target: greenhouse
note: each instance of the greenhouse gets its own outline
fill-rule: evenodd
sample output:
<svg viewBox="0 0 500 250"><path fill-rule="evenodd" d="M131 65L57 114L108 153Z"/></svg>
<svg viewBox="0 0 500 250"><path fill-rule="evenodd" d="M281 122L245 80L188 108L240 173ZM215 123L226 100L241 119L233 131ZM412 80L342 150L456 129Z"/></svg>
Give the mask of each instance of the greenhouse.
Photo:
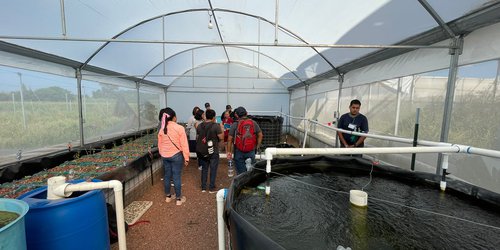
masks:
<svg viewBox="0 0 500 250"><path fill-rule="evenodd" d="M222 0L76 1L54 0L50 1L3 1L0 17L0 210L20 214L15 221L0 225L0 249L127 249L361 249L470 248L491 249L500 243L500 110L494 107L500 104L500 0L384 0L366 1L316 0L304 1ZM196 117L195 106L203 110L203 120L223 124L217 127L220 143L216 164L191 147L188 153L182 146L200 138L200 127L191 131L190 122ZM165 153L172 150L183 155L182 188L185 197L170 202L170 186ZM239 123L224 127L227 104L235 114L234 120L251 120L255 141L250 153L239 148ZM162 143L167 128L180 130L180 149L171 135ZM356 128L355 106L367 120L366 128ZM364 205L355 204L350 189L366 194ZM173 171L172 194L178 194L180 186ZM135 204L142 206L132 221L127 217ZM358 140L349 147L344 138L348 134ZM344 114L352 119L344 129ZM171 141L176 149L161 149ZM54 230L37 224L53 225ZM68 214L56 219L54 214Z"/></svg>

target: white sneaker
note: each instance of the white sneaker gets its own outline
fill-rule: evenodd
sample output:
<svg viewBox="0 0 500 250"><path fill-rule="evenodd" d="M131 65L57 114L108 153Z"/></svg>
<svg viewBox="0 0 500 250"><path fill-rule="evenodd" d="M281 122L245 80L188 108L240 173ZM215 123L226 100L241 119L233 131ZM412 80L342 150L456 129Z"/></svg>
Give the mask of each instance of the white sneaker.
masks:
<svg viewBox="0 0 500 250"><path fill-rule="evenodd" d="M199 166L198 169L199 170L201 171L202 170L202 166Z"/></svg>
<svg viewBox="0 0 500 250"><path fill-rule="evenodd" d="M168 203L172 201L172 198L170 197L166 197L165 200L167 203Z"/></svg>
<svg viewBox="0 0 500 250"><path fill-rule="evenodd" d="M186 197L184 196L182 196L180 200L178 198L176 201L176 205L180 206L181 205L186 202Z"/></svg>

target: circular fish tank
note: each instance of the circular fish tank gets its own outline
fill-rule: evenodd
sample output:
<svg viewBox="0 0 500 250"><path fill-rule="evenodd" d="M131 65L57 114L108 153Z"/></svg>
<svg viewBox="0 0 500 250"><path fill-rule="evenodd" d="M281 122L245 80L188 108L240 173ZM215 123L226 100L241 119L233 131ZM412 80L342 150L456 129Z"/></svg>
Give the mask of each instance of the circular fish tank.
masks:
<svg viewBox="0 0 500 250"><path fill-rule="evenodd" d="M22 250L26 249L25 222L25 216L29 209L29 206L23 201L11 199L0 198L0 249L13 249Z"/></svg>
<svg viewBox="0 0 500 250"><path fill-rule="evenodd" d="M299 157L277 158L272 161L272 173L266 174L265 170L266 161L258 162L253 170L240 175L234 179L227 197L224 214L232 249L345 249L349 248L354 249L496 249L500 243L500 199L498 194L451 178L447 178L448 184L446 191L442 192L439 187L440 176L432 174L407 171L393 166L373 165L370 161L360 158L319 156L321 157ZM367 206L358 206L350 203L350 190L361 190L367 193ZM270 196L265 195L266 183L270 186Z"/></svg>

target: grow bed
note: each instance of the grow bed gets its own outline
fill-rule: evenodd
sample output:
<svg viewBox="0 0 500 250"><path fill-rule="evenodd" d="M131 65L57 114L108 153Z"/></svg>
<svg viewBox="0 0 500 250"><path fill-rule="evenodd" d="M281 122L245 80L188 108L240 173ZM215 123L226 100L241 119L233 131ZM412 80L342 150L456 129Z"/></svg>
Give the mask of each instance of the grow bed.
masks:
<svg viewBox="0 0 500 250"><path fill-rule="evenodd" d="M124 144L108 149L103 148L99 149L86 150L88 154L80 156L78 151L74 156L74 160L67 161L55 167L38 172L30 176L4 183L0 185L0 197L7 198L16 198L27 192L46 185L47 179L54 176L66 176L68 180L75 179L83 179L85 180L98 179L106 181L111 179L118 180L124 183L134 177L139 173L151 165L152 159L158 156L157 149L153 147L156 140L156 134L149 134L138 139L133 140L133 138L121 142ZM97 152L93 154L90 153Z"/></svg>

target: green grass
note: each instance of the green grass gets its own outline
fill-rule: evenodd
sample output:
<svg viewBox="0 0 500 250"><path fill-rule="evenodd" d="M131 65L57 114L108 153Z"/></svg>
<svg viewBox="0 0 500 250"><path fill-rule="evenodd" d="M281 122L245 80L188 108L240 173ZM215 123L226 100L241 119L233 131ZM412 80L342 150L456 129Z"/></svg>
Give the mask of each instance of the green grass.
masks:
<svg viewBox="0 0 500 250"><path fill-rule="evenodd" d="M13 151L42 148L43 147L80 140L78 107L74 101L70 108L65 102L54 102L40 101L38 102L25 102L24 120L20 102L16 103L15 112L12 102L0 102L0 120L2 121L0 125L0 148ZM136 110L132 110L126 114L114 115L114 108L105 108L106 104L104 100L94 99L91 101L87 102L84 120L84 132L85 138L96 137L106 134L121 132L131 128L137 128ZM132 103L131 107L135 107Z"/></svg>

